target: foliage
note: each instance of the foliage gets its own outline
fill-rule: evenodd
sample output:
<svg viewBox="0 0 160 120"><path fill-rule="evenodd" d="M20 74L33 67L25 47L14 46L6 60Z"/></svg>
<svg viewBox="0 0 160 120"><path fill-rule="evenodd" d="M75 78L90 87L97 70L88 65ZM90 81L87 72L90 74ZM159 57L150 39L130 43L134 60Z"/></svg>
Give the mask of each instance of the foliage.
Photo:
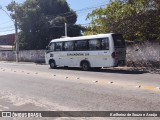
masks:
<svg viewBox="0 0 160 120"><path fill-rule="evenodd" d="M71 9L66 1L67 0L26 0L24 3L20 4L14 3L16 2L11 2L7 7L8 10L11 11L12 18L16 20L18 22L18 26L20 30L19 36L20 40L20 45L21 49L44 49L51 39L58 38L65 35L64 27L64 23L66 23L69 25L68 28L68 36L77 36L81 35L81 30L83 30L84 29L80 26L75 24L77 20L77 16L75 12Z"/></svg>
<svg viewBox="0 0 160 120"><path fill-rule="evenodd" d="M124 35L125 39L130 40L138 41L149 40L160 40L160 1L158 0L113 0L115 1L111 1L107 4L105 8L100 8L92 11L92 13L88 14L87 19L91 19L91 22L86 33L87 34L91 34L104 33L109 32L120 33Z"/></svg>

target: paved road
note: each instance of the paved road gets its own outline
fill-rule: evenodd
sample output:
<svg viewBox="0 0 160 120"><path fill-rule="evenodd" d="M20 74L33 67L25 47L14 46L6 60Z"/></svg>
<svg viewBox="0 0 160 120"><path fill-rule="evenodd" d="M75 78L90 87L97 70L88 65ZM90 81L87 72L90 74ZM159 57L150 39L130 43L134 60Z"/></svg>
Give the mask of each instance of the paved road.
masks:
<svg viewBox="0 0 160 120"><path fill-rule="evenodd" d="M50 69L48 65L38 65L31 63L14 63L0 62L0 110L3 111L28 111L32 110L39 111L96 111L156 111L160 110L160 88L160 75L147 73L140 71L130 71L126 68L122 70L116 69L103 69L99 71L93 70L94 71L85 72L78 69L65 69L61 68L56 70ZM123 119L125 118L100 118L103 119L116 120ZM101 119L99 118L78 118L81 119ZM141 118L126 118L129 119L143 119ZM65 119L78 119L76 118L62 118ZM151 118L142 118L146 119L150 120ZM63 119L61 118L53 118L56 119ZM160 118L153 118L158 120ZM42 119L48 119L47 117Z"/></svg>

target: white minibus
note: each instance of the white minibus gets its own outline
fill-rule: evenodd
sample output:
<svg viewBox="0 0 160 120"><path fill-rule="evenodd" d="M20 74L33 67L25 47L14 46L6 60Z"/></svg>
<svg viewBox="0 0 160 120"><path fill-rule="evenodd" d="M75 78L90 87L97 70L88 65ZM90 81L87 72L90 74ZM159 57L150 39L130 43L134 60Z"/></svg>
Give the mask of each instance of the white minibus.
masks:
<svg viewBox="0 0 160 120"><path fill-rule="evenodd" d="M126 51L125 42L121 34L118 34L110 33L108 34L102 34L86 36L74 37L66 37L57 39L53 39L49 44L47 48L48 48L46 52L45 57L46 64L50 64L50 68L54 69L58 67L80 67L85 71L90 69L91 68L113 67L115 67L121 65L125 65L126 57Z"/></svg>

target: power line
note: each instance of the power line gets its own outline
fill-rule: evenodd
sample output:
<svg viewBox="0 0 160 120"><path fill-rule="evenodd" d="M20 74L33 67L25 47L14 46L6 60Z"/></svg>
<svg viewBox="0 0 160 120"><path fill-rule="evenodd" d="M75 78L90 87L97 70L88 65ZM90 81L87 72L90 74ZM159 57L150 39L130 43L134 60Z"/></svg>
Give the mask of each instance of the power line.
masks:
<svg viewBox="0 0 160 120"><path fill-rule="evenodd" d="M100 2L102 3L98 3L94 5L84 8L77 10L74 11L80 11L84 9L91 8L92 8L105 5L108 3L106 2Z"/></svg>
<svg viewBox="0 0 160 120"><path fill-rule="evenodd" d="M107 3L105 2L102 2L101 5L103 3L103 4L103 5L96 6L98 5L94 6L88 7L81 9L73 11L77 13L77 14L81 14L87 12L87 10L91 10L94 9L105 6L106 4L104 4L104 3ZM65 12L67 13L63 13L55 16L49 15L48 16L48 17L52 17L56 18L57 17L66 15L68 16L64 16L66 17L70 17L75 15L74 14L68 15L66 14L69 14L73 12ZM8 21L4 23L1 23L0 25L5 24L13 21ZM10 17L10 16L9 15L9 17Z"/></svg>
<svg viewBox="0 0 160 120"><path fill-rule="evenodd" d="M9 21L7 21L3 23L0 23L0 25L6 24L12 22L11 20Z"/></svg>
<svg viewBox="0 0 160 120"><path fill-rule="evenodd" d="M63 25L60 25L56 26L52 26L49 28L61 28L66 26ZM11 29L7 30L0 30L0 32L4 32L13 31L15 29ZM86 26L90 23L85 23L87 24L76 24L79 25ZM73 24L67 24L69 28L70 27L74 25ZM73 26L72 28L74 28ZM76 27L75 29L77 29ZM6 28L7 28L7 27L6 26ZM8 26L8 28L9 28L9 27ZM1 29L1 28L0 27L0 29Z"/></svg>
<svg viewBox="0 0 160 120"><path fill-rule="evenodd" d="M73 11L77 13L77 14L81 14L88 11L89 10L95 9L101 7L106 6L106 4L104 5L105 4L98 6L87 7L82 9L77 10ZM63 13L55 16L49 15L47 16L50 17L55 17L62 16L73 12L65 12L67 13ZM15 30L13 29L11 30L0 31L1 32L5 32ZM12 26L6 26L8 27L0 28L1 29L6 29ZM49 28L58 27L65 27L63 26L53 26ZM70 17L74 15L75 14L72 14L70 15L64 17ZM5 24L10 22L12 21L8 21L4 23L1 23L0 26L1 24ZM78 24L81 25L88 25L89 23L85 24ZM103 3L104 3L104 2L103 1Z"/></svg>
<svg viewBox="0 0 160 120"><path fill-rule="evenodd" d="M14 31L16 29L10 29L12 30L8 30L0 31L1 32L5 32Z"/></svg>
<svg viewBox="0 0 160 120"><path fill-rule="evenodd" d="M107 5L101 5L99 6L93 7L89 7L79 10L76 11L78 12L84 11L97 8L102 7Z"/></svg>
<svg viewBox="0 0 160 120"><path fill-rule="evenodd" d="M11 25L10 26L2 27L0 27L0 29L4 29L13 28L15 26Z"/></svg>
<svg viewBox="0 0 160 120"><path fill-rule="evenodd" d="M106 6L106 4L104 5L102 5L94 7L89 7L78 10L74 11L75 12L80 12L84 11L87 12L85 11L95 9L101 7ZM48 17L54 17L55 18L61 16L70 17L74 15L74 14L66 16L64 15L69 14L73 12L65 12L67 13L63 13L55 16L51 15L48 15Z"/></svg>
<svg viewBox="0 0 160 120"><path fill-rule="evenodd" d="M84 24L77 24L80 25L88 25L90 23L86 23Z"/></svg>

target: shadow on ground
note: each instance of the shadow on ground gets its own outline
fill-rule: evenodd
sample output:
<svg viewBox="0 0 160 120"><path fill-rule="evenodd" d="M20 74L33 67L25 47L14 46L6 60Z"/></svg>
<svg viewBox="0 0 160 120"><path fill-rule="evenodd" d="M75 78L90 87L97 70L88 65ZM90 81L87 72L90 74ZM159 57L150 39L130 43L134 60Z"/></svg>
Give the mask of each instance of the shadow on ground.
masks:
<svg viewBox="0 0 160 120"><path fill-rule="evenodd" d="M93 68L88 71L89 72L98 72L107 73L111 73L126 74L142 74L149 73L149 72L142 69L127 68L123 69L125 68L101 68L103 69L97 68ZM60 67L56 69L61 70L70 70L83 71L79 68L74 68L64 67Z"/></svg>

